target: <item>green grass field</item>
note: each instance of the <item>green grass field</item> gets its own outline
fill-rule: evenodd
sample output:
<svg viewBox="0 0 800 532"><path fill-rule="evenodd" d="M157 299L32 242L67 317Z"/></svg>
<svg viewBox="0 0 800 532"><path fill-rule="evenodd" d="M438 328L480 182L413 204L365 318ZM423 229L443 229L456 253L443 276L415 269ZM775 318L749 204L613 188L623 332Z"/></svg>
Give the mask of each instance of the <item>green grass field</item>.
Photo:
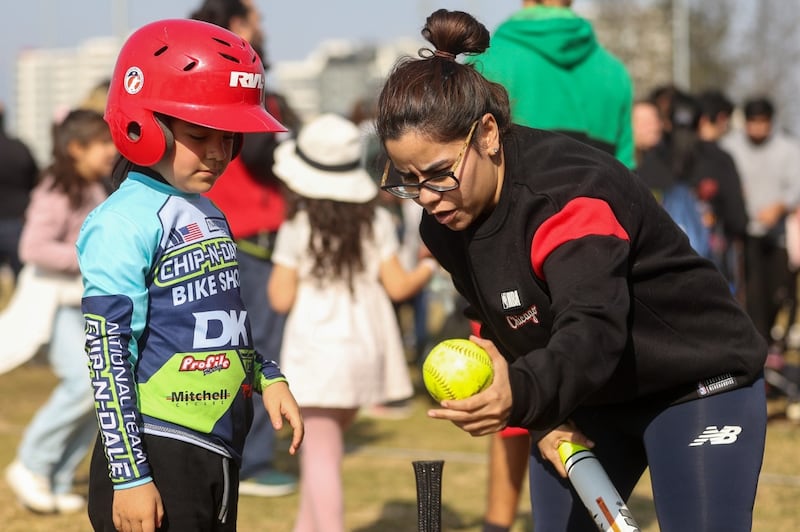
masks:
<svg viewBox="0 0 800 532"><path fill-rule="evenodd" d="M442 530L479 532L485 496L487 439L468 437L449 423L428 419L424 413L431 403L425 395L418 392L411 417L401 420L376 420L362 417L347 435L348 452L344 462L347 529L359 532L416 531L417 527L415 480L411 462L415 460L444 460ZM800 461L795 453L800 445L800 426L789 424L777 413L769 424L766 454L756 504L753 531L794 532L800 529ZM3 469L12 459L25 426L38 406L45 400L55 381L48 366L32 363L0 377L0 465ZM16 502L4 481L0 481L0 498L8 502L0 507L0 529L9 532L81 532L90 530L86 516L41 516L30 513ZM240 500L239 531L289 532L292 528L298 497L292 496L268 499L245 497ZM645 532L657 531L648 481L645 476L629 502L629 506ZM297 471L297 461L286 453L286 436L282 434L279 466L286 471ZM525 494L514 531L530 530L530 512ZM78 492L86 492L86 464L79 474ZM780 403L770 403L771 410L780 411Z"/></svg>

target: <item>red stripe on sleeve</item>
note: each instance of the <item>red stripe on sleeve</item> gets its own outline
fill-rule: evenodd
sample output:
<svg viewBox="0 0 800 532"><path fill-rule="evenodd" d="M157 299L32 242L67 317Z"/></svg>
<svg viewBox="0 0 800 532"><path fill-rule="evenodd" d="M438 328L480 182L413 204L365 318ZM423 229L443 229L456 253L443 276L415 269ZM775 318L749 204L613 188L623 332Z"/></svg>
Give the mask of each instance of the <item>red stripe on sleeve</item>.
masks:
<svg viewBox="0 0 800 532"><path fill-rule="evenodd" d="M585 197L580 197L570 201L563 209L544 222L535 233L533 237L531 251L531 264L537 276L544 280L543 265L549 254L564 243L590 235L605 236L614 236L629 242L630 237L619 222L608 204L604 200Z"/></svg>
<svg viewBox="0 0 800 532"><path fill-rule="evenodd" d="M470 330L471 334L475 336L480 337L481 326L480 322L474 321L475 320L470 320Z"/></svg>

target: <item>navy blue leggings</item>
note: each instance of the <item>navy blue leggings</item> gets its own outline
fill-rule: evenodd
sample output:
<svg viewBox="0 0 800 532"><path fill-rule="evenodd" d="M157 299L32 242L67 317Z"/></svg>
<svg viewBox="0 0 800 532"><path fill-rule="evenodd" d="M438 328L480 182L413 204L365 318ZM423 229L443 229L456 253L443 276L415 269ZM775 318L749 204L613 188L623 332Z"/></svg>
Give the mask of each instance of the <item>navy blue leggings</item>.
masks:
<svg viewBox="0 0 800 532"><path fill-rule="evenodd" d="M658 524L662 532L684 532L688 530L731 532L751 530L752 513L764 449L766 429L766 401L763 378L750 386L664 408L656 405L631 404L578 409L572 417L577 427L597 444L593 449L623 498L627 500L645 470L649 466ZM561 478L550 463L542 459L535 442L531 448L530 487L534 530L550 531L593 532L597 530L588 513L566 479ZM640 526L646 525L634 514Z"/></svg>

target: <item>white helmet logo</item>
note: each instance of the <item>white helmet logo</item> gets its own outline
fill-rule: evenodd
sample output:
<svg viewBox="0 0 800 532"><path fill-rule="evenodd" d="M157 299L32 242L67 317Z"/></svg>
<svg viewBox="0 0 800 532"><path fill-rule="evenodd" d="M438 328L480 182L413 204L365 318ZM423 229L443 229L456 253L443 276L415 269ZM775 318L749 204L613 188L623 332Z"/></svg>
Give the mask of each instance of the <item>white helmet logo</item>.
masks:
<svg viewBox="0 0 800 532"><path fill-rule="evenodd" d="M234 87L255 88L260 89L264 86L262 74L258 73L243 72L237 71L231 71L230 74L229 86Z"/></svg>
<svg viewBox="0 0 800 532"><path fill-rule="evenodd" d="M138 93L143 88L144 82L144 76L141 70L137 67L131 67L125 72L124 85L126 92L132 95Z"/></svg>

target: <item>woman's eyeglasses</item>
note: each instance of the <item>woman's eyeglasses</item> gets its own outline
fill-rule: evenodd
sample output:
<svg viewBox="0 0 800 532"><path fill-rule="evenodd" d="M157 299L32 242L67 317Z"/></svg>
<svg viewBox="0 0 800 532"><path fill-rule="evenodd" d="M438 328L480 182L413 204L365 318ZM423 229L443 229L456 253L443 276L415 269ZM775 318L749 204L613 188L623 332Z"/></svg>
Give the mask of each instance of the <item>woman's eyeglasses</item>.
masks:
<svg viewBox="0 0 800 532"><path fill-rule="evenodd" d="M456 189L460 186L460 182L455 173L458 167L467 151L478 122L476 120L472 125L462 148L449 171L430 177L421 181L413 182L407 180L418 178L414 175L405 176L395 170L390 159L387 159L381 181L380 188L401 199L414 199L418 198L423 187L436 192L445 192ZM396 184L386 184L388 180Z"/></svg>

